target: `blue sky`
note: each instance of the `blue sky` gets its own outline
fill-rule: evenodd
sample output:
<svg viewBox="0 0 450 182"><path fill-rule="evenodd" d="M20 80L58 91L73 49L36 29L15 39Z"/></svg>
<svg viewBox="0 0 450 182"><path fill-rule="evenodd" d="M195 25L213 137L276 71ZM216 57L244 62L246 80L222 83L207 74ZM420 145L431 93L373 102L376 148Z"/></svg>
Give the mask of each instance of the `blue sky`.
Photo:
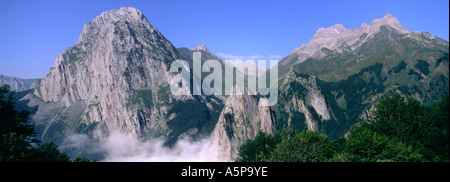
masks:
<svg viewBox="0 0 450 182"><path fill-rule="evenodd" d="M162 0L158 1L148 0L107 0L103 1L81 0L0 0L0 73L10 76L22 78L41 78L45 76L53 65L57 55L65 49L75 44L85 23L92 20L103 11L128 6L136 7L144 13L151 24L157 28L169 40L177 47L186 47L191 48L201 44L206 44L210 51L223 57L244 57L280 59L288 54L303 43L308 43L315 31L321 27L327 27L341 23L347 28L359 28L362 23L370 24L373 19L381 18L388 12L399 19L404 28L414 31L425 31L447 40L449 39L449 0L395 0L357 1L345 0L339 1L331 0L327 1L307 0L222 0L194 0L186 1Z"/></svg>

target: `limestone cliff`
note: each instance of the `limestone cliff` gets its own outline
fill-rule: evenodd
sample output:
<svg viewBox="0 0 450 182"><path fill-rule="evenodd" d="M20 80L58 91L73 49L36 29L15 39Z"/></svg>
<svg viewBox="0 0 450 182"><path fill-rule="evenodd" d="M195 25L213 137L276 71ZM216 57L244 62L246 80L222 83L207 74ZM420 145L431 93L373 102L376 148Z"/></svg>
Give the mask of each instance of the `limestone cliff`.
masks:
<svg viewBox="0 0 450 182"><path fill-rule="evenodd" d="M57 110L54 117L37 117L46 110L42 107L33 120L46 131L53 126L73 126L60 130L67 131L76 130L85 131L100 140L112 130L117 130L131 134L136 138L150 136L157 136L168 132L164 116L173 101L179 99L183 100L193 98L188 96L174 98L169 92L169 83L173 76L168 70L170 63L175 60L181 58L174 46L154 27L150 25L145 16L138 10L134 8L119 8L121 9L107 11L98 16L91 22L86 23L76 44L59 54L53 67L35 90L33 95L45 103L51 103ZM70 107L79 112L66 113ZM60 117L67 114L71 115L66 117ZM63 118L69 118L70 122ZM49 132L43 132L44 136Z"/></svg>
<svg viewBox="0 0 450 182"><path fill-rule="evenodd" d="M231 161L235 159L238 151L238 147L244 143L249 139L254 139L257 134L261 131L270 134L274 132L274 128L273 121L271 116L270 107L258 106L258 98L247 94L237 95L237 93L246 93L246 87L233 87L231 94L226 103L220 115L217 123L211 137L211 146L210 151L218 155L217 158L223 161Z"/></svg>

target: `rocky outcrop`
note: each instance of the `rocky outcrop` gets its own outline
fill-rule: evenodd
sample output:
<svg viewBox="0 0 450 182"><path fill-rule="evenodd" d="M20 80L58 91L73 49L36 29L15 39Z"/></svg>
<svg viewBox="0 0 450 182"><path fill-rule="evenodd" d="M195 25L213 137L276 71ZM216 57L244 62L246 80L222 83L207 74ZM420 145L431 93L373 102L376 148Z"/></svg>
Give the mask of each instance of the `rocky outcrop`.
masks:
<svg viewBox="0 0 450 182"><path fill-rule="evenodd" d="M233 87L231 96L228 98L213 132L211 138L211 144L210 151L215 154L217 154L217 159L224 161L232 161L237 157L238 147L249 139L254 139L258 133L261 131L269 134L274 132L274 127L270 112L270 107L258 106L258 99L253 96L247 94L241 95L235 95L238 93L246 93L246 87Z"/></svg>
<svg viewBox="0 0 450 182"><path fill-rule="evenodd" d="M209 52L208 47L207 49L206 45L200 45L196 47L191 49L193 51L202 51Z"/></svg>
<svg viewBox="0 0 450 182"><path fill-rule="evenodd" d="M289 72L283 80L283 85L279 88L283 90L280 94L280 103L278 109L283 112L287 114L287 125L291 127L293 120L297 120L299 119L294 117L296 113L302 113L304 116L304 121L308 130L316 131L320 129L318 126L319 122L322 122L331 119L330 112L324 97L319 88L316 81L316 77L312 76L304 75L299 76L293 72ZM319 116L319 119L315 114L316 112ZM303 129L302 127L297 129Z"/></svg>

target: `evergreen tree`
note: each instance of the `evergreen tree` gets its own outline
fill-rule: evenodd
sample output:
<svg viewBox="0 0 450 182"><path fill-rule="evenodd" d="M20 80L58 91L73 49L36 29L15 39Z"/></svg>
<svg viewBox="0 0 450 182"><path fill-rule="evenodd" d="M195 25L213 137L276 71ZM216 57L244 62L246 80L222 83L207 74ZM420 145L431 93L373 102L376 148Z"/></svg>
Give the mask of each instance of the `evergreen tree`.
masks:
<svg viewBox="0 0 450 182"><path fill-rule="evenodd" d="M258 162L262 161L265 156L270 154L270 152L274 149L277 144L281 142L281 137L278 135L273 135L267 134L261 131L257 134L257 135L254 140L249 140L243 145L238 149L239 151L237 159L238 162Z"/></svg>
<svg viewBox="0 0 450 182"><path fill-rule="evenodd" d="M48 143L42 143L38 140L34 138L35 136L34 126L28 123L29 112L25 111L17 111L15 108L14 92L11 92L9 85L0 87L0 161L3 162L5 161L10 162L20 161L41 162L70 162L69 157L58 149L58 146L52 142ZM90 162L90 160L86 158L77 157L76 162Z"/></svg>
<svg viewBox="0 0 450 182"><path fill-rule="evenodd" d="M0 87L0 161L23 161L27 159L31 149L30 150L31 144L38 142L34 138L34 127L28 124L28 111L20 111L15 110L15 101L13 96L13 92L10 92L10 87L7 85L3 85L5 86Z"/></svg>

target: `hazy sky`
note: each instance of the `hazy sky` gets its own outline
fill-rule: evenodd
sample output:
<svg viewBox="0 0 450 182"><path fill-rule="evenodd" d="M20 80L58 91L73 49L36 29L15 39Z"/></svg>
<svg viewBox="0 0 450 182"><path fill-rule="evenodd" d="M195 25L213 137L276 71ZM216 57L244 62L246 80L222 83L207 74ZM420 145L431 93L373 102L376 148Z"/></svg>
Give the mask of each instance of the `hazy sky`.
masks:
<svg viewBox="0 0 450 182"><path fill-rule="evenodd" d="M221 1L201 0L180 1L162 0L157 1L147 0L106 0L102 1L82 0L0 0L0 73L11 76L22 78L41 78L45 76L53 65L57 55L65 49L75 44L85 23L92 20L103 11L129 6L138 8L145 14L150 23L158 29L176 47L186 47L191 48L201 44L206 44L210 51L223 57L253 57L271 59L280 59L302 44L308 43L315 31L321 27L327 27L341 23L347 28L359 28L362 23L370 24L373 19L382 18L388 12L399 19L404 28L414 31L425 31L447 40L449 39L449 0L422 0L356 1L279 0L225 0Z"/></svg>

